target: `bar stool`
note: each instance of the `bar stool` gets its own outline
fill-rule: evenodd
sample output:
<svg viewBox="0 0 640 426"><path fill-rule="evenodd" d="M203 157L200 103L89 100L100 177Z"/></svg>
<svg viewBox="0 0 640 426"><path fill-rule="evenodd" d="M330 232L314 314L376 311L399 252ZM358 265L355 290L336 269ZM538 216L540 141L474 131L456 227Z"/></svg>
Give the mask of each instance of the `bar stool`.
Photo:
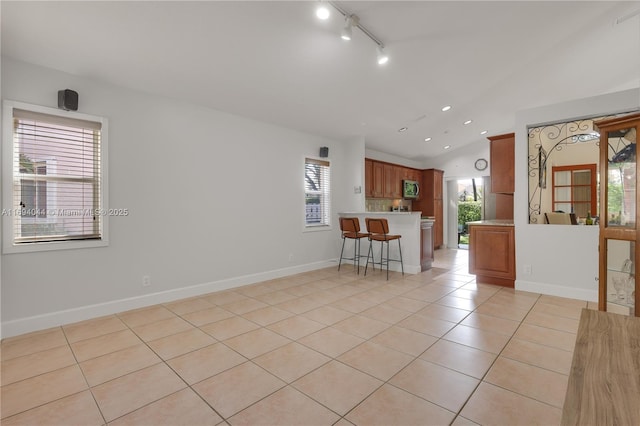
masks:
<svg viewBox="0 0 640 426"><path fill-rule="evenodd" d="M401 263L402 274L404 274L401 246L400 241L401 235L389 234L389 228L387 219L383 218L365 218L366 225L370 242L369 249L367 256L367 261L365 267L365 276L366 274L370 255L371 257L374 270L376 263L380 264L381 268L386 264L387 274L387 281L389 277L389 262L394 261ZM389 259L389 241L393 240L397 240L398 242L400 259ZM376 262L373 256L373 241L381 241L380 263ZM385 241L387 249L386 259L383 258L384 245Z"/></svg>
<svg viewBox="0 0 640 426"><path fill-rule="evenodd" d="M356 217L340 217L339 220L340 224L341 234L343 240L339 263L338 272L340 269L342 259L349 260L353 260L357 268L357 272L359 275L359 264L361 256L360 247L360 239L369 237L367 233L361 233L360 230L359 219ZM343 257L344 248L346 239L350 239L354 240L354 258L347 258Z"/></svg>

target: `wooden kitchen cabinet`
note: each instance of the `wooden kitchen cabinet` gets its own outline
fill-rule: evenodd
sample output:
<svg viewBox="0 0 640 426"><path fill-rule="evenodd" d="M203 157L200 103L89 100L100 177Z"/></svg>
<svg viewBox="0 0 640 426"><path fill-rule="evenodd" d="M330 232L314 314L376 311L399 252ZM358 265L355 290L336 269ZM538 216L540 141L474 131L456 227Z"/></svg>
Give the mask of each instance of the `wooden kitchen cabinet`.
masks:
<svg viewBox="0 0 640 426"><path fill-rule="evenodd" d="M427 169L422 172L421 197L417 204L414 205L414 210L421 210L423 216L433 216L435 220L433 227L433 234L434 246L436 249L441 247L444 243L443 232L443 218L444 214L443 209L443 171L436 169Z"/></svg>
<svg viewBox="0 0 640 426"><path fill-rule="evenodd" d="M404 168L404 174L403 179L408 180L416 181L421 183L422 173L420 170L408 168Z"/></svg>
<svg viewBox="0 0 640 426"><path fill-rule="evenodd" d="M402 180L413 180L422 183L422 170L409 168L394 164L374 160L365 158L365 196L369 198L386 198L397 199L402 198ZM418 197L419 200L422 194L422 190Z"/></svg>
<svg viewBox="0 0 640 426"><path fill-rule="evenodd" d="M490 162L491 190L495 193L505 193L510 194L514 193L515 187L515 133L511 133L494 136L488 138L490 142Z"/></svg>
<svg viewBox="0 0 640 426"><path fill-rule="evenodd" d="M373 197L373 161L365 158L365 197Z"/></svg>
<svg viewBox="0 0 640 426"><path fill-rule="evenodd" d="M372 177L371 196L375 198L382 198L384 194L384 182L385 184L384 175L384 163L373 161L372 164Z"/></svg>
<svg viewBox="0 0 640 426"><path fill-rule="evenodd" d="M398 166L390 164L383 164L384 176L384 181L383 198L401 198L402 196L401 186L402 176L402 168Z"/></svg>
<svg viewBox="0 0 640 426"><path fill-rule="evenodd" d="M405 175L405 168L401 166L369 159L365 159L365 196L371 198L402 198L402 181Z"/></svg>
<svg viewBox="0 0 640 426"><path fill-rule="evenodd" d="M423 184L421 190L426 199L442 199L443 195L443 171L436 169L428 169L423 171Z"/></svg>
<svg viewBox="0 0 640 426"><path fill-rule="evenodd" d="M500 225L498 221L486 221L486 223L469 223L469 274L476 274L476 282L499 285L513 288L516 276L515 265L515 234L513 224Z"/></svg>

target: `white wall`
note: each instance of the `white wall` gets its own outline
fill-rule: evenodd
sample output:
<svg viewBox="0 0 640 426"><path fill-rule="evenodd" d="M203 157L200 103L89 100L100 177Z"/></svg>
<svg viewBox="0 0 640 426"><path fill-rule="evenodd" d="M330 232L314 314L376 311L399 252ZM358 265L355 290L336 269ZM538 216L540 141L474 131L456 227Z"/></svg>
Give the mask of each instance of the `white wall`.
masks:
<svg viewBox="0 0 640 426"><path fill-rule="evenodd" d="M543 226L528 223L527 128L534 125L627 111L640 108L640 90L634 89L621 92L578 100L550 106L522 111L516 114L515 174L514 215L516 243L516 288L518 289L586 300L596 301L598 286L598 227L561 225ZM523 265L530 265L532 273L528 275L523 274Z"/></svg>
<svg viewBox="0 0 640 426"><path fill-rule="evenodd" d="M476 159L485 158L489 164L490 158L490 146L488 138L484 140L472 143L463 147L431 159L424 163L424 168L434 168L444 170L444 180L458 179L477 178L483 176L488 176L490 173L490 163L484 171L477 171L474 167Z"/></svg>
<svg viewBox="0 0 640 426"><path fill-rule="evenodd" d="M2 98L55 107L58 89L70 88L79 92L79 111L109 118L109 208L129 208L130 216L110 218L109 246L105 248L2 255L2 287L1 292L3 337L132 308L331 265L339 250L338 226L323 232L303 232L303 168L305 155L317 157L321 146L328 146L332 170L332 217L335 222L337 212L364 208L364 192L354 195L354 186L364 186L364 140L339 142L185 103L131 91L71 75L2 58ZM142 287L142 275L150 275L151 287Z"/></svg>

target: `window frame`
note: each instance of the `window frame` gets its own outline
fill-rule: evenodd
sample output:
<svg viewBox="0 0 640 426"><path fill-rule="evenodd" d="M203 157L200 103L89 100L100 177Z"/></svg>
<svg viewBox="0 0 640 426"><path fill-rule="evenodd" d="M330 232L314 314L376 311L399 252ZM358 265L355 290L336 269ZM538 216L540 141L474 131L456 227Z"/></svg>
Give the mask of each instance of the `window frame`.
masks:
<svg viewBox="0 0 640 426"><path fill-rule="evenodd" d="M108 196L108 118L58 109L11 100L4 100L3 104L2 165L2 249L3 253L25 253L56 250L91 248L109 246L109 214L101 214L101 238L83 240L37 241L26 243L16 243L16 236L14 232L13 198L14 194L13 156L14 152L14 129L13 122L15 109L67 118L101 123L100 144L100 188L98 196L101 213L109 211Z"/></svg>
<svg viewBox="0 0 640 426"><path fill-rule="evenodd" d="M308 162L322 163L326 163L326 166L329 173L328 180L329 187L327 193L320 191L321 195L329 199L324 203L320 203L325 205L327 210L324 215L326 218L326 223L311 224L307 223L306 215L307 213L307 206L306 199L308 192L306 187L306 183L303 179L303 227L304 231L324 231L332 229L331 212L331 203L332 199L331 192L331 161L326 158L318 158L311 156L305 156L303 164L303 178L306 179L306 169Z"/></svg>
<svg viewBox="0 0 640 426"><path fill-rule="evenodd" d="M588 210L592 216L597 216L597 164L593 163L589 164L585 164L560 166L552 166L552 211L556 211L556 204L568 203L565 201L560 201L556 200L556 189L564 187L570 189L571 198L569 201L572 207L572 211L575 210L574 191L575 187L589 187L591 200L588 202L579 202L579 204L590 204L590 208ZM591 171L590 185L582 184L574 184L573 178L576 171ZM556 172L570 172L571 180L570 185L557 185L556 183L555 176Z"/></svg>

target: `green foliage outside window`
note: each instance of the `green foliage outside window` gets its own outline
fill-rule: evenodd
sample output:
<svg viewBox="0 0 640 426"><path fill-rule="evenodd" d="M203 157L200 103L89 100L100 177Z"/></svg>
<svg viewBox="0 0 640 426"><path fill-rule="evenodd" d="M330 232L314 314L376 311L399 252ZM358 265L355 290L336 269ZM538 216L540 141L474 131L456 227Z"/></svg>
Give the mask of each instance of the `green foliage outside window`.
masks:
<svg viewBox="0 0 640 426"><path fill-rule="evenodd" d="M619 224L621 218L615 213L623 211L623 171L621 167L618 173L618 171L612 168L610 168L607 193L608 198L607 202L610 215L613 211L614 217L608 217L610 223Z"/></svg>
<svg viewBox="0 0 640 426"><path fill-rule="evenodd" d="M481 220L481 201L465 201L458 203L458 224L462 226L464 231L466 232L466 223L468 222L477 221Z"/></svg>

